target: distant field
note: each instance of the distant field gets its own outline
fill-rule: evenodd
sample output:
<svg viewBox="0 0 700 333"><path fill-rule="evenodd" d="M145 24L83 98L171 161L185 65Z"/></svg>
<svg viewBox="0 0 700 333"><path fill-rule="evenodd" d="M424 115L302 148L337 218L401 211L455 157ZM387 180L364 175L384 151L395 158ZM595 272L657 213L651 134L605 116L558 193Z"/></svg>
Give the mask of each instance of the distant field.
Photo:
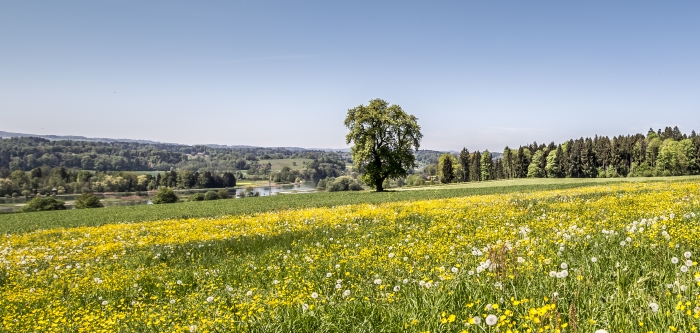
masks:
<svg viewBox="0 0 700 333"><path fill-rule="evenodd" d="M124 223L179 218L213 217L227 215L249 214L298 208L326 207L362 203L371 204L409 200L438 199L477 195L574 188L579 187L612 184L623 182L647 182L700 180L700 175L687 177L673 177L618 179L527 179L508 181L500 181L427 187L405 190L377 193L368 191L356 192L325 192L239 199L234 199L198 202L187 202L164 205L149 205L118 207L108 207L99 209L7 214L0 215L0 233L21 233L36 230L66 227L93 226L115 223Z"/></svg>
<svg viewBox="0 0 700 333"><path fill-rule="evenodd" d="M299 158L295 159L278 159L260 160L258 164L262 165L270 163L272 167L272 171L279 171L285 166L286 166L293 170L299 170L303 168L305 162L309 162L313 161L312 159ZM293 165L295 161L297 165Z"/></svg>

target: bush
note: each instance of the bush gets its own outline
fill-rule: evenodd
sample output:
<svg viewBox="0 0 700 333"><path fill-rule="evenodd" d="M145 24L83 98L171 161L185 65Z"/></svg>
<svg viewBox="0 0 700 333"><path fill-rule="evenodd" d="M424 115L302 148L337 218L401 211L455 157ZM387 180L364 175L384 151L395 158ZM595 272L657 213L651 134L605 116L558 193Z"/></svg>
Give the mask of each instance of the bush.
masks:
<svg viewBox="0 0 700 333"><path fill-rule="evenodd" d="M179 199L172 189L166 187L162 187L158 192L153 200L153 204L159 204L174 203L179 201Z"/></svg>
<svg viewBox="0 0 700 333"><path fill-rule="evenodd" d="M212 190L208 191L204 194L204 200L215 200L219 199L219 197L218 193Z"/></svg>
<svg viewBox="0 0 700 333"><path fill-rule="evenodd" d="M204 194L200 193L195 193L195 194L191 196L189 200L192 201L203 201L205 198Z"/></svg>
<svg viewBox="0 0 700 333"><path fill-rule="evenodd" d="M229 191L224 189L222 189L218 191L218 197L221 199L226 199L230 198L229 193Z"/></svg>
<svg viewBox="0 0 700 333"><path fill-rule="evenodd" d="M355 191L363 190L361 184L356 180L351 177L347 176L340 176L334 180L329 184L329 180L326 181L326 186L329 192L342 191L346 191L350 190Z"/></svg>
<svg viewBox="0 0 700 333"><path fill-rule="evenodd" d="M21 211L24 212L47 211L54 210L65 210L66 208L65 203L52 197L46 197L42 198L35 198L30 201L23 207Z"/></svg>
<svg viewBox="0 0 700 333"><path fill-rule="evenodd" d="M327 186L327 180L325 179L321 179L317 184L316 190L317 190L321 191L326 190ZM331 180L330 178L329 180Z"/></svg>
<svg viewBox="0 0 700 333"><path fill-rule="evenodd" d="M74 205L76 209L99 208L104 206L101 203L99 198L95 195L91 193L82 193L75 201Z"/></svg>

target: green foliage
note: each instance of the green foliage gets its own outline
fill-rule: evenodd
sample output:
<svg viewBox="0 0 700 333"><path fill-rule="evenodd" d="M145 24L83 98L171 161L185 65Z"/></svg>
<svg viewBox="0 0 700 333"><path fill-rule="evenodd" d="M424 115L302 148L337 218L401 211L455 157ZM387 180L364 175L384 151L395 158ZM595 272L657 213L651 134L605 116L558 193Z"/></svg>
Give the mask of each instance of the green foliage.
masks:
<svg viewBox="0 0 700 333"><path fill-rule="evenodd" d="M420 175L415 174L413 175L409 175L406 180L406 185L409 186L422 186L426 184L426 182L424 178Z"/></svg>
<svg viewBox="0 0 700 333"><path fill-rule="evenodd" d="M199 192L191 196L190 195L189 201L201 201L205 200L205 197L203 193Z"/></svg>
<svg viewBox="0 0 700 333"><path fill-rule="evenodd" d="M230 195L228 190L224 189L220 189L217 193L219 199L226 199L230 198Z"/></svg>
<svg viewBox="0 0 700 333"><path fill-rule="evenodd" d="M78 197L75 201L74 206L77 209L98 208L103 206L101 203L99 198L95 194L85 192Z"/></svg>
<svg viewBox="0 0 700 333"><path fill-rule="evenodd" d="M351 150L353 160L356 169L362 172L362 180L367 184L374 187L379 192L383 191L383 183L385 179L403 177L407 176L407 169L415 167L415 159L414 150L418 149L422 136L416 117L405 113L399 105L391 105L380 99L373 99L367 106L362 105L349 109L344 124L350 131L346 137L346 143L353 143Z"/></svg>
<svg viewBox="0 0 700 333"><path fill-rule="evenodd" d="M561 169L561 165L559 159L561 155L561 148L557 146L557 149L550 151L547 156L546 160L545 173L548 178L558 178L562 176Z"/></svg>
<svg viewBox="0 0 700 333"><path fill-rule="evenodd" d="M166 187L160 188L153 200L153 204L161 204L174 203L179 201L179 199L172 189Z"/></svg>
<svg viewBox="0 0 700 333"><path fill-rule="evenodd" d="M346 191L359 191L363 190L362 185L356 180L351 177L347 176L342 176L333 180L330 185L327 185L327 189L329 192Z"/></svg>
<svg viewBox="0 0 700 333"><path fill-rule="evenodd" d="M461 180L463 182L468 182L469 180L470 162L470 154L468 149L464 148L463 148L459 155L459 161Z"/></svg>
<svg viewBox="0 0 700 333"><path fill-rule="evenodd" d="M204 200L218 200L219 198L219 196L217 192L212 190L208 191L204 194Z"/></svg>
<svg viewBox="0 0 700 333"><path fill-rule="evenodd" d="M53 210L65 210L66 208L65 203L52 197L42 197L33 199L24 206L21 211L24 212L50 211Z"/></svg>
<svg viewBox="0 0 700 333"><path fill-rule="evenodd" d="M456 176L459 172L459 164L456 158L451 154L447 153L440 156L437 169L439 178L442 183L450 183L455 180Z"/></svg>
<svg viewBox="0 0 700 333"><path fill-rule="evenodd" d="M492 180L493 178L493 158L491 153L487 150L481 155L480 167L481 175L481 180Z"/></svg>
<svg viewBox="0 0 700 333"><path fill-rule="evenodd" d="M544 156L545 152L542 150L538 150L532 157L532 161L528 167L528 171L527 178L540 178L544 177L545 173L545 165L543 165L543 161L545 160Z"/></svg>

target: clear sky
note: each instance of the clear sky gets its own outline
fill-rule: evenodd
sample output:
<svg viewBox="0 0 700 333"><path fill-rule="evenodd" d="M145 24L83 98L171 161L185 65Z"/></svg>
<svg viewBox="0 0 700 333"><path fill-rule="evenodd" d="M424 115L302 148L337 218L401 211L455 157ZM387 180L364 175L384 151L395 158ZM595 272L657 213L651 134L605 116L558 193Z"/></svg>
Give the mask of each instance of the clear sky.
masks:
<svg viewBox="0 0 700 333"><path fill-rule="evenodd" d="M0 130L27 133L142 139L190 144L205 143L241 145L345 148L346 129L341 125L348 109L380 97L418 117L424 136L421 148L441 150L476 149L501 151L506 145L556 141L582 136L645 133L649 127L679 126L682 131L700 130L700 1L456 1L452 2L362 1L31 1L5 1L0 8Z"/></svg>

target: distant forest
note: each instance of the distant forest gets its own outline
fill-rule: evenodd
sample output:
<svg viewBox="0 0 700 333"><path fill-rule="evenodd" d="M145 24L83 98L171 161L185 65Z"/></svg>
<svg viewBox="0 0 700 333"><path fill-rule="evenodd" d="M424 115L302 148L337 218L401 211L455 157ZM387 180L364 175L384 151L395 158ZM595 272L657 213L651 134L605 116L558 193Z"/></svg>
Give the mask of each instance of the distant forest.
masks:
<svg viewBox="0 0 700 333"><path fill-rule="evenodd" d="M434 163L423 170L427 176L438 175L443 182L456 182L519 178L594 178L671 176L700 174L700 138L694 130L688 135L681 132L678 127L666 127L663 131L650 129L647 134L623 135L613 137L601 136L573 139L560 144L551 143L547 145L536 142L513 149L506 147L499 158L493 158L491 152L470 152L465 148L448 163L454 168L454 172L444 172L441 165Z"/></svg>
<svg viewBox="0 0 700 333"><path fill-rule="evenodd" d="M150 144L118 142L99 142L64 140L55 141L34 137L14 137L0 140L0 169L28 171L40 167L61 167L72 169L103 171L161 171L180 170L220 172L248 169L255 161L270 159L301 158L317 159L333 152L302 150L295 151L282 148L266 148L262 147L240 148L217 148L201 145L192 146L168 144Z"/></svg>
<svg viewBox="0 0 700 333"><path fill-rule="evenodd" d="M344 176L346 162L352 162L349 153L257 147L233 148L163 144L149 144L130 142L97 142L64 140L54 141L33 137L16 137L0 140L0 196L25 196L89 192L130 192L154 190L162 186L181 189L202 188L218 188L235 186L238 179L245 178L267 179L270 175L275 182L287 183L303 180L316 180ZM270 163L265 160L302 158L311 160L296 170L285 168L278 172L272 172ZM157 171L145 173L135 171Z"/></svg>

